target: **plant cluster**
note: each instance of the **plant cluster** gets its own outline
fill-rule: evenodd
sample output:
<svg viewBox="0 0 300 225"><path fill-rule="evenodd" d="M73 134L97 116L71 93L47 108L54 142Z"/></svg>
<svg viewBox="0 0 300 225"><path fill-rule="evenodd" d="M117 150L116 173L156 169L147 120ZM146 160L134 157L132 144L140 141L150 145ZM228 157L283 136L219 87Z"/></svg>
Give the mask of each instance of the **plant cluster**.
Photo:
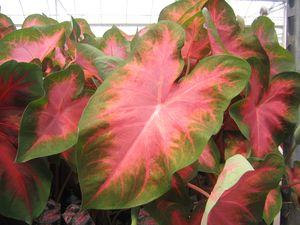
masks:
<svg viewBox="0 0 300 225"><path fill-rule="evenodd" d="M296 71L293 58L290 53L279 45L273 22L267 17L258 17L250 27L246 27L224 0L180 0L164 8L160 14L158 23L146 27L132 36L126 34L116 27L112 27L100 38L95 36L85 20L72 18L71 22L59 22L44 15L34 14L26 18L21 29L17 29L8 16L0 15L0 214L29 223L37 223L45 217L45 209L60 203L68 185L77 190L77 204L66 206L64 219L67 224L76 224L73 218L81 218L81 224L122 224L118 216L126 209L131 211L131 224L192 225L231 225L270 224L283 205L282 195L287 189L292 191L291 198L297 207L300 191L300 162L296 162L294 168L290 168L288 163L296 145L300 143L300 128L295 131L296 143L291 147L283 143L294 133L300 96L300 76ZM108 222L92 222L98 212L105 214Z"/></svg>

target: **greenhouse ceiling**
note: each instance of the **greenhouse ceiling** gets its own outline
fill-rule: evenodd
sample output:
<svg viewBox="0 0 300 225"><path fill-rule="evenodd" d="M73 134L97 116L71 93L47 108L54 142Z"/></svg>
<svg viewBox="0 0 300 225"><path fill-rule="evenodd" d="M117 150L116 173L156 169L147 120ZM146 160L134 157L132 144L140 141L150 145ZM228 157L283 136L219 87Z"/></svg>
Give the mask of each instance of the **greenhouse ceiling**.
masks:
<svg viewBox="0 0 300 225"><path fill-rule="evenodd" d="M59 21L70 20L70 16L77 18L85 18L90 24L93 31L96 35L101 36L114 23L127 33L134 33L138 27L138 29L157 20L160 11L167 5L173 2L175 0L87 0L38 0L38 4L36 0L0 0L1 13L8 15L14 22L16 24L20 26L25 17L34 13L43 13ZM279 38L283 43L284 25L284 1L258 0L228 0L228 1L234 9L237 14L245 19L246 24L250 24L260 13L261 8L265 8L269 13L269 15L273 21L275 21Z"/></svg>

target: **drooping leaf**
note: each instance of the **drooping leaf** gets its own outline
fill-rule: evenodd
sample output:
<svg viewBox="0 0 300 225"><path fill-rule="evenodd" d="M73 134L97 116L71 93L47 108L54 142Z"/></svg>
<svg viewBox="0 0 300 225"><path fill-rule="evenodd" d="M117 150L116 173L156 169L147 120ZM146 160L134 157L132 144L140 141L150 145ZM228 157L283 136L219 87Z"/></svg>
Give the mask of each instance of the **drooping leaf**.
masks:
<svg viewBox="0 0 300 225"><path fill-rule="evenodd" d="M0 13L0 40L8 34L16 30L16 28L14 24L11 19L7 16L3 14Z"/></svg>
<svg viewBox="0 0 300 225"><path fill-rule="evenodd" d="M58 24L58 25L45 26L41 27L34 27L18 30L7 35L0 41L0 64L13 59L20 62L29 62L36 58L41 61L51 52L58 46L61 44L64 38L64 29L62 25Z"/></svg>
<svg viewBox="0 0 300 225"><path fill-rule="evenodd" d="M19 128L19 123L21 119L22 114L25 108L29 102L43 95L42 80L43 75L41 69L37 66L32 64L24 63L18 63L15 61L10 61L5 63L0 66L0 137L7 139L13 144L17 145L17 139Z"/></svg>
<svg viewBox="0 0 300 225"><path fill-rule="evenodd" d="M282 206L282 197L280 189L281 188L277 188L272 190L268 193L264 207L263 217L265 222L269 225L273 222L274 219L280 211Z"/></svg>
<svg viewBox="0 0 300 225"><path fill-rule="evenodd" d="M217 203L220 198L225 191L228 190L236 184L242 176L244 174L249 171L253 170L253 168L249 162L242 156L238 154L237 154L227 160L223 169L220 175L219 176L214 188L210 195L210 196L206 204L205 210L202 218L201 225L205 225L209 224L209 215L211 211ZM220 223L215 223L218 224Z"/></svg>
<svg viewBox="0 0 300 225"><path fill-rule="evenodd" d="M104 52L105 54L109 56L113 56L121 58L127 58L129 54L130 50L130 42L124 37L122 32L115 26L112 27L112 28L104 33L102 42L100 46L100 50Z"/></svg>
<svg viewBox="0 0 300 225"><path fill-rule="evenodd" d="M241 30L233 10L228 4L225 0L210 0L207 5L207 9L202 10L206 21L207 30L211 45L212 52L215 56L215 54L222 54L226 52L248 59L246 58L256 57L261 59L265 59L265 55L257 39L250 29Z"/></svg>
<svg viewBox="0 0 300 225"><path fill-rule="evenodd" d="M297 120L297 112L300 99L300 75L297 73L290 72L288 73L284 73L274 76L269 86L265 91L261 86L252 84L249 94L246 98L232 105L231 110L231 114L241 130L241 131L250 141L253 155L261 158L268 153L274 150L284 139L289 130L293 128Z"/></svg>
<svg viewBox="0 0 300 225"><path fill-rule="evenodd" d="M280 73L290 71L296 71L296 68L293 56L290 52L279 45L274 23L267 17L263 16L259 17L253 22L252 27L261 45L265 51L268 56L270 63L270 76L272 77Z"/></svg>
<svg viewBox="0 0 300 225"><path fill-rule="evenodd" d="M32 220L42 212L47 202L50 191L51 183L51 174L45 161L41 160L36 160L22 164L18 164L15 162L16 150L12 144L0 137L0 155L1 153L0 162L0 186L1 190L0 195L0 213L3 215L24 221L31 225Z"/></svg>
<svg viewBox="0 0 300 225"><path fill-rule="evenodd" d="M55 20L43 14L44 15L38 14L34 14L27 16L22 25L22 28L27 28L37 26L41 26L54 25L59 23Z"/></svg>
<svg viewBox="0 0 300 225"><path fill-rule="evenodd" d="M266 197L271 190L277 187L282 177L284 170L284 164L282 156L278 154L268 154L265 159L256 166L254 171L248 171L239 179L237 183L216 199L217 203L211 210L208 216L207 225L213 225L217 224L228 225L234 224L237 225L258 225L262 220L263 211ZM202 223L203 225L207 223Z"/></svg>
<svg viewBox="0 0 300 225"><path fill-rule="evenodd" d="M83 110L89 98L89 96L83 94L84 77L83 72L80 67L76 65L73 65L65 70L54 73L45 78L44 83L46 94L44 97L30 103L23 114L19 139L19 146L18 150L17 161L26 161L34 158L56 154L66 150L73 146L77 141L77 125Z"/></svg>
<svg viewBox="0 0 300 225"><path fill-rule="evenodd" d="M169 189L171 177L174 172L196 161L211 135L217 132L221 125L222 115L232 98L238 94L246 84L249 74L249 65L243 60L227 55L207 58L201 61L191 73L179 83L175 83L183 68L180 52L183 41L183 30L174 23L165 21L152 26L141 38L136 50L127 63L117 69L98 89L89 102L80 121L79 127L80 135L77 152L80 184L83 195L83 208L119 208L130 207L146 203L160 196Z"/></svg>

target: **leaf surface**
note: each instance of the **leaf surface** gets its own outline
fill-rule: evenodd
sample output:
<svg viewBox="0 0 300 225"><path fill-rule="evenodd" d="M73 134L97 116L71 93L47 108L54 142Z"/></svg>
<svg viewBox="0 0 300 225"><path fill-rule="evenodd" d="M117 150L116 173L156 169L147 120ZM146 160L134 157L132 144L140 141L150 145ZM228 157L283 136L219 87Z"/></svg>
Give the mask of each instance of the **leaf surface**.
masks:
<svg viewBox="0 0 300 225"><path fill-rule="evenodd" d="M40 215L46 205L50 191L51 183L51 178L52 176L45 161L41 160L37 160L20 164L15 163L16 148L10 143L0 137L0 150L1 154L0 161L0 185L1 189L0 198L1 203L0 206L0 213L6 216L25 221L30 224L34 218Z"/></svg>
<svg viewBox="0 0 300 225"><path fill-rule="evenodd" d="M265 51L268 56L270 63L270 76L272 77L280 73L290 71L296 71L296 68L293 56L290 52L279 45L274 23L267 17L263 16L259 17L253 22L252 27L261 45Z"/></svg>
<svg viewBox="0 0 300 225"><path fill-rule="evenodd" d="M3 14L0 13L0 40L8 34L16 30L16 28L14 24L11 19L7 16Z"/></svg>
<svg viewBox="0 0 300 225"><path fill-rule="evenodd" d="M59 23L55 20L43 14L44 15L38 14L34 14L27 16L22 25L22 28L27 28L37 26L41 26L54 25Z"/></svg>
<svg viewBox="0 0 300 225"><path fill-rule="evenodd" d="M277 188L272 190L268 193L264 207L263 217L265 222L269 225L273 222L274 219L280 211L282 207L282 197L280 188L279 187Z"/></svg>
<svg viewBox="0 0 300 225"><path fill-rule="evenodd" d="M250 141L253 155L261 158L268 153L274 150L283 140L289 129L293 129L294 125L297 120L297 111L300 99L300 75L297 73L290 72L288 73L283 73L278 75L273 78L268 88L264 90L261 84L257 83L258 79L253 78L253 72L251 79L255 80L255 82L250 81L251 85L251 89L248 96L244 99L231 106L231 114L235 121L238 125L242 132Z"/></svg>
<svg viewBox="0 0 300 225"><path fill-rule="evenodd" d="M58 72L52 74L47 77L44 82L46 93L44 97L30 103L23 114L19 139L19 146L18 150L17 161L26 161L34 158L56 154L68 149L74 145L77 141L77 128L80 117L89 98L90 97L82 94L84 82L83 72L78 65L71 65L68 69Z"/></svg>
<svg viewBox="0 0 300 225"><path fill-rule="evenodd" d="M239 180L242 176L244 174L249 171L254 170L250 163L242 156L238 154L227 160L223 169L220 175L219 176L214 188L210 195L210 196L206 204L205 210L202 218L201 225L205 225L209 224L209 216L211 211L217 203L223 193L227 190L234 186Z"/></svg>
<svg viewBox="0 0 300 225"><path fill-rule="evenodd" d="M208 215L208 225L222 224L223 225L258 225L262 220L262 216L266 197L270 191L278 186L283 174L284 163L281 155L273 154L268 154L265 159L256 166L255 170L246 172L238 181L234 186L222 193L222 195L216 200L217 202Z"/></svg>
<svg viewBox="0 0 300 225"><path fill-rule="evenodd" d="M120 30L115 26L113 26L110 30L106 31L103 36L103 40L100 46L100 50L104 52L105 54L109 56L113 56L121 58L127 58L129 54L130 50L130 42L124 36L122 31Z"/></svg>
<svg viewBox="0 0 300 225"><path fill-rule="evenodd" d="M149 28L148 32L141 37L134 53L127 63L117 69L98 89L89 102L80 121L79 127L80 133L78 154L79 174L80 182L83 195L83 208L117 208L130 207L146 203L160 196L169 189L171 177L174 172L196 161L211 135L217 132L221 125L222 115L232 98L238 94L244 87L249 76L249 66L245 61L228 55L206 58L197 65L193 72L179 83L175 83L183 68L180 52L183 41L183 30L173 22L162 22Z"/></svg>
<svg viewBox="0 0 300 225"><path fill-rule="evenodd" d="M20 62L29 62L36 58L42 61L50 53L57 47L58 47L64 38L64 29L62 25L58 24L58 25L47 26L41 27L34 27L18 30L5 36L0 42L0 64L13 59Z"/></svg>

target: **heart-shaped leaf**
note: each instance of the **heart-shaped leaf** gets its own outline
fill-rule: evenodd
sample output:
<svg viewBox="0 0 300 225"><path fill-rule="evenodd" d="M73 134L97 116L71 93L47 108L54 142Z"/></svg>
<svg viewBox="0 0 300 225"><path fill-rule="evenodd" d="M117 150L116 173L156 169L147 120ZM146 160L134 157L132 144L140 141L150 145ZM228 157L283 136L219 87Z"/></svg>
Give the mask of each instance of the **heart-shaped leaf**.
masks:
<svg viewBox="0 0 300 225"><path fill-rule="evenodd" d="M26 161L34 158L56 154L66 150L73 146L77 141L77 125L83 110L89 98L89 96L83 94L84 77L83 72L80 67L76 65L72 65L68 69L54 73L45 78L44 83L46 94L44 97L30 103L23 114L19 139L19 146L18 150L17 161Z"/></svg>
<svg viewBox="0 0 300 225"><path fill-rule="evenodd" d="M196 161L209 138L219 130L222 120L222 116L232 98L238 94L244 88L249 76L250 67L244 60L231 56L226 55L206 58L199 63L192 72L178 83L175 82L183 70L183 63L179 56L184 39L184 31L176 23L164 21L150 27L147 33L142 36L136 46L135 51L126 64L117 68L113 74L100 86L89 102L79 123L80 136L78 146L78 168L84 208L126 208L146 203L160 196L169 189L172 173Z"/></svg>

